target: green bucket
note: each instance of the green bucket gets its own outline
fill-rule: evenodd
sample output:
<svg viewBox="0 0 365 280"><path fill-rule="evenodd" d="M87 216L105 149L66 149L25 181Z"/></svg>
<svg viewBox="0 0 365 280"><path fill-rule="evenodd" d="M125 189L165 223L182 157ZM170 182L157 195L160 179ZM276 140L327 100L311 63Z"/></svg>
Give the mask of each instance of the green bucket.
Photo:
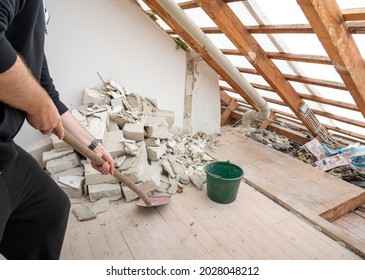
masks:
<svg viewBox="0 0 365 280"><path fill-rule="evenodd" d="M205 167L205 171L207 175L207 194L210 199L215 202L225 204L233 202L236 198L241 180L244 174L243 170L238 166L229 162L225 161L218 161L209 163Z"/></svg>

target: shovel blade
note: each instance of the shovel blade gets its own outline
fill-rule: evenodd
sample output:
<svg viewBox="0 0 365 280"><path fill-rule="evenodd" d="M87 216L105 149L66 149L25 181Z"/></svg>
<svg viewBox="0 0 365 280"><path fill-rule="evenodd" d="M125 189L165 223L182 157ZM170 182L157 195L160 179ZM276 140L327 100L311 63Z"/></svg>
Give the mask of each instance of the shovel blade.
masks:
<svg viewBox="0 0 365 280"><path fill-rule="evenodd" d="M141 198L136 202L136 205L142 207L155 207L159 206L164 205L170 202L171 198L170 196L162 196L160 197L151 197L149 198L151 203L152 203L152 206L148 206Z"/></svg>

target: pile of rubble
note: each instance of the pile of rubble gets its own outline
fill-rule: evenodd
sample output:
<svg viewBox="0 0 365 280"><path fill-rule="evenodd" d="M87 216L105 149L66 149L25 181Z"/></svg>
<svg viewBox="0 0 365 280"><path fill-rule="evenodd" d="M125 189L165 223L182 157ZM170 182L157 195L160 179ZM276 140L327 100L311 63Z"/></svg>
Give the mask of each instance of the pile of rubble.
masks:
<svg viewBox="0 0 365 280"><path fill-rule="evenodd" d="M206 181L206 176L204 170L205 163L214 160L203 150L207 147L214 150L216 143L215 136L202 133L192 135L179 132L173 133L174 113L173 111L159 109L156 100L145 98L122 87L112 80L101 88L85 88L83 94L83 105L72 111L77 120L110 152L115 162L115 167L138 186L152 180L155 185L152 195L172 195L183 192L185 187L192 186L201 191ZM125 196L126 203L136 199L137 195L110 175L102 175L91 166L91 162L74 151L69 145L52 135L50 143L43 148L41 162L45 169L67 194L71 198L86 196L92 203L104 198L111 200L118 200Z"/></svg>
<svg viewBox="0 0 365 280"><path fill-rule="evenodd" d="M322 170L334 176L361 187L365 187L365 171L363 167L354 168L349 158L355 154L359 157L364 158L365 154L365 149L358 143L354 143L346 147L337 143L336 147L332 149L332 154L330 154L324 149L322 144L315 138L303 145L286 137L264 129L260 129L252 125L248 130L244 130L239 126L227 126L222 127L222 131L237 131L254 140L274 149L284 153ZM345 153L340 153L344 149L352 152L347 158Z"/></svg>

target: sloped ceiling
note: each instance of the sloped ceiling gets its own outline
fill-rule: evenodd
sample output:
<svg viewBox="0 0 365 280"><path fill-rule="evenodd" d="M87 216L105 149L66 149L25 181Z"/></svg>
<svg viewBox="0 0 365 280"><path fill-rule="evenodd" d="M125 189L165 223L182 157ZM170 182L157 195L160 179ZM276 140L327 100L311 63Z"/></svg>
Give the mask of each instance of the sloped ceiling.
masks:
<svg viewBox="0 0 365 280"><path fill-rule="evenodd" d="M365 63L363 57L365 53L365 5L348 7L349 2L359 5L361 1L307 0L266 1L262 0L198 0L194 1L175 1L186 15L201 29L270 105L272 112L269 119L261 124L261 128L271 128L303 143L316 135L326 141L335 137L365 143ZM221 77L222 124L240 120L244 111L260 109L228 73L224 71L204 47L196 41L182 25L155 0L142 0L140 5L170 36L180 38L203 58ZM272 7L275 2L277 7L268 10L269 1ZM275 16L281 16L279 23Z"/></svg>

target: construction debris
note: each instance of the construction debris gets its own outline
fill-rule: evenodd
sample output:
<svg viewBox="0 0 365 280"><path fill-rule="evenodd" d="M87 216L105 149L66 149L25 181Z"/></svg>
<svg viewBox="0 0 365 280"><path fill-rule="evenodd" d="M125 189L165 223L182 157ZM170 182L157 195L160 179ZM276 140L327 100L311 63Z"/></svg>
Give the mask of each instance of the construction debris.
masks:
<svg viewBox="0 0 365 280"><path fill-rule="evenodd" d="M83 105L71 112L75 117L97 140L101 142L114 158L115 167L147 193L153 196L173 195L177 193L182 193L182 188L191 187L202 190L206 182L204 166L213 159L205 152L205 148L216 149L217 142L214 135L208 135L201 133L194 135L173 132L174 117L174 112L159 109L156 99L145 98L120 86L115 81L111 81L100 88L88 88L83 91ZM102 175L91 166L91 162L77 153L68 145L54 136L50 136L52 147L48 145L42 154L41 163L52 177L65 191L71 197L87 196L90 202L96 202L102 199L113 200L118 200L124 197L127 203L138 198L136 194L121 183L116 181L116 177L109 175ZM91 219L83 216L88 212L88 208L81 208L74 211L78 216L80 220Z"/></svg>
<svg viewBox="0 0 365 280"><path fill-rule="evenodd" d="M304 162L322 170L334 176L361 187L365 187L365 147L360 145L359 143L353 143L345 146L341 143L334 142L334 146L330 147L325 144L318 138L314 138L303 145L285 137L264 129L259 129L253 126L249 130L243 131L237 127L229 125L222 127L222 131L236 131L242 133L256 141L296 158Z"/></svg>

